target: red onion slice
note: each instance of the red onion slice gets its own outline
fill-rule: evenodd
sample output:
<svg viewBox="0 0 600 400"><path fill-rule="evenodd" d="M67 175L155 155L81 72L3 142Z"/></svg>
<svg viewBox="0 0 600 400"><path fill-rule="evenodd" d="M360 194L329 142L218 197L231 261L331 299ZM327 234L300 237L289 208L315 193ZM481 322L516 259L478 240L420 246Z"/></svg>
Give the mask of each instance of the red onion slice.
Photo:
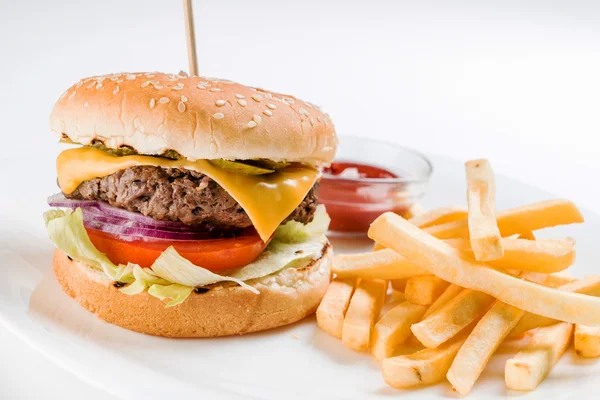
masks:
<svg viewBox="0 0 600 400"><path fill-rule="evenodd" d="M73 209L79 207L85 212L99 214L100 213L105 216L110 216L120 218L123 220L134 221L141 224L145 227L155 227L160 229L171 228L179 230L206 231L206 227L201 225L189 225L176 221L160 221L136 212L130 211L112 206L105 202L101 201L66 199L62 193L58 193L48 198L48 204L53 207L71 208Z"/></svg>
<svg viewBox="0 0 600 400"><path fill-rule="evenodd" d="M187 225L181 222L167 221L158 221L138 213L114 207L102 201L74 200L65 198L62 192L48 197L49 206L65 208L82 208L84 225L88 228L100 231L117 236L122 240L132 241L139 240L151 241L156 240L205 240L216 239L209 231L206 226L198 225Z"/></svg>

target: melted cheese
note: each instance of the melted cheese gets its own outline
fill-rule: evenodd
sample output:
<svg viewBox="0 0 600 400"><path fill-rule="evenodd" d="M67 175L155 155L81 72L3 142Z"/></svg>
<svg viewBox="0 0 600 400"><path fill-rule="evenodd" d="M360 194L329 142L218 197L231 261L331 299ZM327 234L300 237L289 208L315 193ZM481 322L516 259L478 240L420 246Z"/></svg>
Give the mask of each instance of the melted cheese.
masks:
<svg viewBox="0 0 600 400"><path fill-rule="evenodd" d="M152 166L166 168L182 168L195 171L207 175L227 191L245 210L261 238L266 241L286 217L299 205L318 178L318 170L306 166L292 165L268 175L248 175L215 167L205 160L192 161L184 160L173 160L150 156L136 155L117 157L95 148L83 147L66 150L59 154L56 165L59 185L62 191L67 194L71 193L84 181L109 175L120 170L136 166Z"/></svg>

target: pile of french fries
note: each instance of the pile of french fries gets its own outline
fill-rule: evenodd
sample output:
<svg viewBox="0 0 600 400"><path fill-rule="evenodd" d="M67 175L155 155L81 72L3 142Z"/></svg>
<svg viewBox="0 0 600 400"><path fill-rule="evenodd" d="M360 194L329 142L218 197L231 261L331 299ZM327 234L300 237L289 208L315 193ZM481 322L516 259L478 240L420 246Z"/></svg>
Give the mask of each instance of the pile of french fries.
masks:
<svg viewBox="0 0 600 400"><path fill-rule="evenodd" d="M368 234L376 243L373 252L336 256L335 277L317 311L317 321L320 328L334 337L340 338L345 346L358 351L368 351L382 363L383 379L392 387L405 388L431 384L447 379L456 391L464 395L469 393L494 353L506 338L528 337L528 342L505 364L505 382L508 389L527 391L535 389L545 378L573 341L577 355L584 357L600 357L600 297L600 275L576 279L565 272L575 261L575 242L572 238L536 239L532 232L543 228L583 222L583 216L575 205L567 200L544 201L499 212L495 211L495 178L487 159L466 162L467 198L468 208L447 207L425 212L407 219L393 213L385 213L373 222ZM404 300L380 315L387 298L390 284L394 291L403 292ZM406 353L416 346L421 350Z"/></svg>

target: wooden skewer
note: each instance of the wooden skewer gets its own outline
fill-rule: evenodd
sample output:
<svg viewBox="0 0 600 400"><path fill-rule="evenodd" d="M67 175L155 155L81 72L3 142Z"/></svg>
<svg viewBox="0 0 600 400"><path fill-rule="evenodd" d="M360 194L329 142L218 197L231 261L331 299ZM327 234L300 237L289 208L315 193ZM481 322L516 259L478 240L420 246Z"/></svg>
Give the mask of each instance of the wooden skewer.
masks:
<svg viewBox="0 0 600 400"><path fill-rule="evenodd" d="M184 9L186 29L187 43L188 56L189 68L189 72L191 76L198 76L198 69L196 49L194 25L192 5L192 0L184 0Z"/></svg>

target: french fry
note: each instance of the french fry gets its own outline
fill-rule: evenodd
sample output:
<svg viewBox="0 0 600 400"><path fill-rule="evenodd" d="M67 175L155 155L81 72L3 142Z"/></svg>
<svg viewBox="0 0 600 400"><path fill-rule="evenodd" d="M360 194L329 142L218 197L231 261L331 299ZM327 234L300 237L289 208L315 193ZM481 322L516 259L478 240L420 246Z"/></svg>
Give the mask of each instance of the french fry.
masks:
<svg viewBox="0 0 600 400"><path fill-rule="evenodd" d="M416 304L423 306L430 306L444 291L448 287L449 283L442 279L441 279L434 275L422 275L420 276L414 276L406 281L406 286L404 290L404 295L409 302Z"/></svg>
<svg viewBox="0 0 600 400"><path fill-rule="evenodd" d="M532 231L527 231L519 234L518 237L519 239L532 240L536 240L536 238Z"/></svg>
<svg viewBox="0 0 600 400"><path fill-rule="evenodd" d="M422 269L390 249L384 249L373 252L352 254L343 254L337 255L333 268L333 272L339 277L343 278L350 277L358 277L368 279L399 279L428 274L430 273Z"/></svg>
<svg viewBox="0 0 600 400"><path fill-rule="evenodd" d="M408 301L414 304L428 306L432 304L444 291L449 285L447 282L433 275L422 275L409 278L407 281L404 293L407 300Z"/></svg>
<svg viewBox="0 0 600 400"><path fill-rule="evenodd" d="M382 360L391 356L396 348L407 340L411 334L410 328L412 324L419 321L428 307L413 304L406 301L388 311L375 325L372 332L371 347L372 355L378 360Z"/></svg>
<svg viewBox="0 0 600 400"><path fill-rule="evenodd" d="M465 334L450 341L435 349L424 349L413 354L400 356L384 359L382 365L383 378L388 385L398 388L408 388L423 385L433 384L442 380L445 376L454 358L466 339Z"/></svg>
<svg viewBox="0 0 600 400"><path fill-rule="evenodd" d="M468 394L479 377L493 354L523 315L524 311L496 300L492 307L477 324L459 351L447 374L447 379L460 394L464 395Z"/></svg>
<svg viewBox="0 0 600 400"><path fill-rule="evenodd" d="M599 297L600 295L600 275L590 275L581 280L578 280L559 287L558 290L566 292L583 294L583 295ZM521 319L510 334L511 337L518 337L522 335L526 332L533 329L548 326L560 322L556 319L527 312Z"/></svg>
<svg viewBox="0 0 600 400"><path fill-rule="evenodd" d="M373 247L373 252L384 249L386 248L378 243L375 243Z"/></svg>
<svg viewBox="0 0 600 400"><path fill-rule="evenodd" d="M488 161L483 159L468 161L465 165L467 181L468 219L468 226L470 237L471 246L476 260L481 261L497 260L503 257L504 253L500 232L497 224L495 211L496 201L495 177Z"/></svg>
<svg viewBox="0 0 600 400"><path fill-rule="evenodd" d="M502 239L504 250L504 255L502 259L490 261L490 265L500 268L543 273L551 273L564 270L574 263L575 257L574 241L570 238L563 239L546 239L535 241L520 239ZM360 277L372 279L399 279L407 277L424 275L429 273L407 259L400 256L392 250L386 249L372 253L346 254L337 256L333 271L340 277ZM448 239L444 242L460 251L461 257L473 260L473 253L468 239Z"/></svg>
<svg viewBox="0 0 600 400"><path fill-rule="evenodd" d="M454 284L450 284L446 289L434 302L427 310L421 319L425 319L448 303L451 300L457 296L457 295L464 289Z"/></svg>
<svg viewBox="0 0 600 400"><path fill-rule="evenodd" d="M578 325L575 326L574 343L574 348L577 355L587 358L593 358L600 357L600 326L594 326Z"/></svg>
<svg viewBox="0 0 600 400"><path fill-rule="evenodd" d="M502 236L505 237L525 232L529 232L544 228L575 223L580 223L584 221L583 216L574 203L568 200L548 200L499 212L496 214L498 227ZM469 237L468 221L457 221L441 225L432 226L424 229L426 232L440 239L465 238Z"/></svg>
<svg viewBox="0 0 600 400"><path fill-rule="evenodd" d="M390 280L391 285L393 289L400 292L404 292L406 287L407 281L411 278L401 278L403 279L398 279Z"/></svg>
<svg viewBox="0 0 600 400"><path fill-rule="evenodd" d="M429 348L435 348L451 339L457 335L467 327L481 318L487 311L494 300L492 297L484 293L468 289L463 289L458 295L451 300L444 306L419 323L412 325L411 329L416 338L425 346Z"/></svg>
<svg viewBox="0 0 600 400"><path fill-rule="evenodd" d="M578 280L574 277L567 271L562 271L556 273L548 274L529 272L523 274L523 278L529 281L533 282L549 287L553 288L557 288L561 286Z"/></svg>
<svg viewBox="0 0 600 400"><path fill-rule="evenodd" d="M356 287L347 310L342 329L342 341L346 347L359 351L365 351L369 349L371 331L375 322L378 317L386 295L387 287L387 281L383 280L360 280Z"/></svg>
<svg viewBox="0 0 600 400"><path fill-rule="evenodd" d="M459 286L484 292L504 302L532 313L564 321L589 325L600 325L600 299L593 297L552 289L511 276L487 266L462 259L459 251L416 227L396 214L388 212L375 219L369 230L369 237L396 251L404 257L430 273Z"/></svg>
<svg viewBox="0 0 600 400"><path fill-rule="evenodd" d="M342 329L345 315L353 293L355 284L354 279L334 279L328 288L316 312L317 325L324 331L333 336L341 339L342 335Z"/></svg>
<svg viewBox="0 0 600 400"><path fill-rule="evenodd" d="M401 215L406 219L410 219L425 213L425 210L421 204L417 203L415 203L404 213Z"/></svg>
<svg viewBox="0 0 600 400"><path fill-rule="evenodd" d="M564 353L570 343L573 331L573 324L562 322L557 324L539 329L532 336L528 344L522 348L516 356L506 362L505 369L505 381L508 388L514 390L527 391L535 389L546 377L552 368Z"/></svg>
<svg viewBox="0 0 600 400"><path fill-rule="evenodd" d="M453 222L467 219L468 214L468 210L462 207L443 207L426 212L409 219L409 222L421 228Z"/></svg>
<svg viewBox="0 0 600 400"><path fill-rule="evenodd" d="M562 239L545 239L534 241L523 239L501 239L504 250L504 256L500 259L488 261L488 264L500 268L545 273L559 272L574 264L575 258L574 240L570 238ZM467 239L448 239L444 242L460 250L463 256L474 261L474 254Z"/></svg>

